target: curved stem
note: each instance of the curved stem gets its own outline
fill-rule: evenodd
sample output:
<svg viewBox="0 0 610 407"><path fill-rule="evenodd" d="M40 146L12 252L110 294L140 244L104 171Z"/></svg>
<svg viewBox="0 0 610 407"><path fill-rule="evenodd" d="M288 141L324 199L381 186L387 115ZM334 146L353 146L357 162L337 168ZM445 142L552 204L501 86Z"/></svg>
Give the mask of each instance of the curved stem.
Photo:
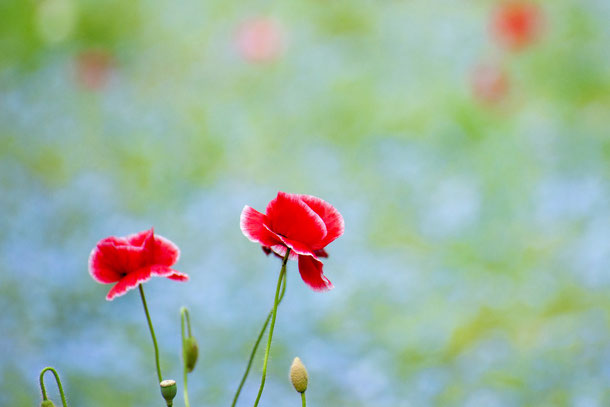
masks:
<svg viewBox="0 0 610 407"><path fill-rule="evenodd" d="M44 374L48 371L52 372L54 376L59 390L62 403L62 407L67 407L66 399L59 376L57 372L54 368L50 367L45 367L41 372L39 377L41 390L42 394L43 400L48 400L48 398L43 378Z"/></svg>
<svg viewBox="0 0 610 407"><path fill-rule="evenodd" d="M270 321L272 316L273 310L271 310L268 315L261 329L254 345L251 351L248 362L246 368L234 397L231 407L235 407L239 396L247 378L252 364L260 343ZM285 273L282 282L282 287L278 303L278 307L281 302L284 296L286 287L286 275Z"/></svg>
<svg viewBox="0 0 610 407"><path fill-rule="evenodd" d="M254 407L258 406L259 401L261 397L265 384L267 367L269 356L273 333L277 314L277 310L280 288L284 275L286 271L286 265L290 252L290 248L287 248L287 251L285 255L283 260L279 278L278 279L275 295L270 328L268 338L263 365L263 371L262 375L261 382L258 394L254 404Z"/></svg>
<svg viewBox="0 0 610 407"><path fill-rule="evenodd" d="M190 319L190 314L187 307L181 307L180 312L181 310L181 321L184 317L186 320L187 327L188 337L191 337L192 336ZM182 329L184 326L184 325L182 325ZM183 321L180 322L183 324Z"/></svg>
<svg viewBox="0 0 610 407"><path fill-rule="evenodd" d="M138 286L142 302L146 316L150 331L154 347L156 367L159 383L163 381L160 367L159 356L159 352L154 330L148 309L142 284Z"/></svg>
<svg viewBox="0 0 610 407"><path fill-rule="evenodd" d="M187 323L188 337L192 336L191 333L190 319L188 309L185 307L181 307L180 311L181 313L181 336L182 340L183 360L183 367L184 395L184 399L185 407L190 407L190 404L188 396L188 391L187 376L188 372L185 352L185 339L186 341L185 332L185 324L184 322L186 318Z"/></svg>
<svg viewBox="0 0 610 407"><path fill-rule="evenodd" d="M306 407L306 403L305 392L303 392L301 393L302 403L302 407Z"/></svg>

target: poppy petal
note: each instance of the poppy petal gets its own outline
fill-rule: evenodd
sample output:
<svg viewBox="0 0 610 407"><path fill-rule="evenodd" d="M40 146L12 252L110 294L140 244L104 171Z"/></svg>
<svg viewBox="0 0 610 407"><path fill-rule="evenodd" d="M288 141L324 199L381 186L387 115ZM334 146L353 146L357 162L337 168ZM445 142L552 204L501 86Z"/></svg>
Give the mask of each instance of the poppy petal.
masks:
<svg viewBox="0 0 610 407"><path fill-rule="evenodd" d="M123 275L109 265L107 261L105 261L103 253L98 244L92 251L89 257L88 265L90 275L98 282L104 284L117 282Z"/></svg>
<svg viewBox="0 0 610 407"><path fill-rule="evenodd" d="M267 219L267 216L248 206L244 206L240 218L240 227L243 234L250 240L254 242L257 242L264 246L272 246L281 243L274 234L269 232L269 231L264 225Z"/></svg>
<svg viewBox="0 0 610 407"><path fill-rule="evenodd" d="M101 240L91 254L89 262L89 272L95 280L101 283L109 283L118 281L123 275L137 269L141 268L143 263L142 249L137 247L122 245L117 245L117 239L113 238Z"/></svg>
<svg viewBox="0 0 610 407"><path fill-rule="evenodd" d="M278 245L271 246L271 250L273 251L275 255L283 259L286 254L287 248L284 244L280 244ZM297 260L298 256L299 256L295 251L291 251L289 256L289 260Z"/></svg>
<svg viewBox="0 0 610 407"><path fill-rule="evenodd" d="M190 278L187 274L180 272L167 266L161 265L155 265L150 267L151 275L156 276L169 278L173 280L182 281L186 281Z"/></svg>
<svg viewBox="0 0 610 407"><path fill-rule="evenodd" d="M306 255L315 256L314 251L310 247L305 244L282 236L278 236L281 241L288 247L292 249L293 252L300 255Z"/></svg>
<svg viewBox="0 0 610 407"><path fill-rule="evenodd" d="M175 264L178 260L180 256L180 251L178 247L172 242L168 239L164 237L159 235L154 235L154 250L153 263L167 266L171 266Z"/></svg>
<svg viewBox="0 0 610 407"><path fill-rule="evenodd" d="M126 236L124 239L126 240L129 245L142 247L147 240L153 235L154 237L154 228L150 228L152 229L146 230L141 232Z"/></svg>
<svg viewBox="0 0 610 407"><path fill-rule="evenodd" d="M315 250L314 253L317 258L328 258L329 256L325 249L317 249L319 250Z"/></svg>
<svg viewBox="0 0 610 407"><path fill-rule="evenodd" d="M277 234L292 240L304 243L309 246L316 245L323 241L327 234L327 229L323 219L295 194L290 194L279 191L277 197L268 204L266 211L267 221L265 223L271 230Z"/></svg>
<svg viewBox="0 0 610 407"><path fill-rule="evenodd" d="M306 256L300 255L298 259L299 272L304 282L316 291L325 291L334 288L333 284L323 275L323 263L315 259L311 256Z"/></svg>
<svg viewBox="0 0 610 407"><path fill-rule="evenodd" d="M173 269L174 273L166 277L169 279L176 281L184 282L189 280L189 276L187 274L179 272Z"/></svg>
<svg viewBox="0 0 610 407"><path fill-rule="evenodd" d="M344 233L344 221L342 216L337 209L327 202L317 197L309 195L299 195L300 199L308 205L324 222L327 230L327 234L321 243L315 246L315 249L321 249L333 241Z"/></svg>
<svg viewBox="0 0 610 407"><path fill-rule="evenodd" d="M178 261L180 254L179 248L172 242L168 239L162 236L154 234L154 229L152 228L149 230L145 231L129 236L126 238L130 245L142 247L144 252L146 265L158 265L171 266Z"/></svg>
<svg viewBox="0 0 610 407"><path fill-rule="evenodd" d="M151 278L151 267L143 267L126 275L117 282L112 288L107 295L106 298L109 301L113 300L115 297L123 295L128 291L136 287L140 284L147 281Z"/></svg>

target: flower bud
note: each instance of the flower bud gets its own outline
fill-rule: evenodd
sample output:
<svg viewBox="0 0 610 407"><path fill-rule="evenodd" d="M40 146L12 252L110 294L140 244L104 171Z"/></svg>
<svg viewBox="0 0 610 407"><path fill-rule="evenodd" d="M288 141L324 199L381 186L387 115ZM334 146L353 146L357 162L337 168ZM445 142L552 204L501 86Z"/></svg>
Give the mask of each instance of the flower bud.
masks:
<svg viewBox="0 0 610 407"><path fill-rule="evenodd" d="M185 339L183 351L183 356L186 367L189 373L193 371L195 367L198 357L198 346L197 342L193 336L190 336Z"/></svg>
<svg viewBox="0 0 610 407"><path fill-rule="evenodd" d="M299 357L295 357L292 364L290 368L290 379L294 387L297 392L302 393L306 391L308 383L308 374L306 369Z"/></svg>
<svg viewBox="0 0 610 407"><path fill-rule="evenodd" d="M55 407L54 403L50 400L46 399L48 400L43 400L41 404L41 407Z"/></svg>
<svg viewBox="0 0 610 407"><path fill-rule="evenodd" d="M161 394L166 401L168 407L173 405L173 400L177 393L177 388L175 380L163 380L160 384Z"/></svg>

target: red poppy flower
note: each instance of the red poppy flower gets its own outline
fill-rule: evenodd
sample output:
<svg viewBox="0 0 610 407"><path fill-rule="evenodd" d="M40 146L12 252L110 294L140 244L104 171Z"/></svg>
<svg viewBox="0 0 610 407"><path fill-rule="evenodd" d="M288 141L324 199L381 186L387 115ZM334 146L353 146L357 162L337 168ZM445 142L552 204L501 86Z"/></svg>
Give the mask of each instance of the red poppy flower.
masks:
<svg viewBox="0 0 610 407"><path fill-rule="evenodd" d="M344 233L344 222L342 216L333 206L321 199L313 196L279 192L276 198L269 203L265 215L246 205L241 213L240 226L243 234L252 241L260 243L267 254L272 251L277 255L282 257L286 255L287 247L291 249L290 258L298 260L299 271L303 281L316 291L332 289L333 285L323 274L323 265L319 258L328 256L324 248Z"/></svg>
<svg viewBox="0 0 610 407"><path fill-rule="evenodd" d="M124 237L116 237L112 236L101 240L92 251L89 258L89 272L96 281L103 284L116 283L108 293L106 299L111 301L115 296L120 296L142 283L147 281L153 276L166 277L173 280L182 281L189 280L187 275L171 268L179 258L180 252L178 247L166 238L155 234L152 229Z"/></svg>
<svg viewBox="0 0 610 407"><path fill-rule="evenodd" d="M503 4L497 8L493 16L491 28L492 32L500 44L512 50L518 50L530 44L538 38L542 27L542 13L540 9L536 4L523 1L511 1Z"/></svg>

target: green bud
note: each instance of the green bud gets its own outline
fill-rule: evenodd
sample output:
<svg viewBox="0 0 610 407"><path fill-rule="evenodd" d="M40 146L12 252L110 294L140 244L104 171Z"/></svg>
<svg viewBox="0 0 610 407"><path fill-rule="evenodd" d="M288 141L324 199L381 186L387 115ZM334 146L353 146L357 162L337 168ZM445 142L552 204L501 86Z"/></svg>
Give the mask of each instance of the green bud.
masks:
<svg viewBox="0 0 610 407"><path fill-rule="evenodd" d="M297 392L302 393L306 391L308 384L308 374L306 369L299 357L295 357L292 364L290 368L290 379L294 387Z"/></svg>
<svg viewBox="0 0 610 407"><path fill-rule="evenodd" d="M191 337L186 338L184 343L183 354L185 364L188 372L192 372L194 370L198 357L198 346L197 342L193 336L189 336Z"/></svg>
<svg viewBox="0 0 610 407"><path fill-rule="evenodd" d="M46 399L48 400L43 400L41 404L41 407L55 407L54 403L50 400Z"/></svg>
<svg viewBox="0 0 610 407"><path fill-rule="evenodd" d="M168 407L173 405L173 400L177 393L177 388L175 380L163 380L160 384L161 394L166 401Z"/></svg>

